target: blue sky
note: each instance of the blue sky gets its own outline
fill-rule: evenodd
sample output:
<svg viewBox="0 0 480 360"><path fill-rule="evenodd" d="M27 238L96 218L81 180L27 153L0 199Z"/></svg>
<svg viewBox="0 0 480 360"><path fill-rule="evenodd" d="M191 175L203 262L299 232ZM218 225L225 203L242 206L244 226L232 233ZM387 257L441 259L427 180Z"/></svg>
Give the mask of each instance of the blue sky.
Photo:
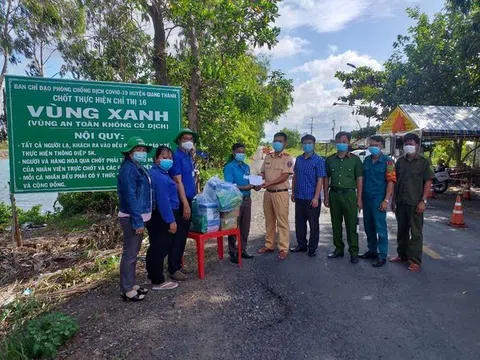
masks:
<svg viewBox="0 0 480 360"><path fill-rule="evenodd" d="M314 118L314 134L320 141L332 138L332 121L336 121L336 130L354 130L357 126L357 120L365 125L366 119L351 115L351 109L345 106L332 106L338 97L346 93L341 84L334 76L335 72L341 70L351 71L346 62L360 66L367 65L379 70L392 53L392 45L398 34L406 34L407 30L413 23L406 15L405 8L418 5L422 11L430 15L440 11L444 5L444 0L284 0L280 6L280 16L277 20L277 24L282 30L277 46L271 50L257 48L254 53L270 58L272 69L280 69L293 79L295 87L294 103L291 109L279 119L278 125L268 124L265 129L267 140L272 138L274 133L284 127L298 130L302 133L309 132L310 117ZM55 54L46 66L46 76L52 76L58 72L62 62L59 54ZM24 75L25 63L9 69L10 74Z"/></svg>
<svg viewBox="0 0 480 360"><path fill-rule="evenodd" d="M359 66L367 65L379 69L392 53L392 45L398 34L406 34L407 30L413 23L406 15L405 11L407 7L419 6L422 11L430 15L440 11L444 5L444 0L285 0L280 9L281 15L276 23L283 29L278 44L272 51L262 49L254 51L270 58L272 68L282 70L295 82L294 106L279 121L279 125L266 125L266 138L270 139L274 133L284 127L298 129L302 134L310 131L310 117L314 118L314 135L319 139L330 139L332 135L332 123L336 120L336 130L354 130L357 126L357 119L364 125L367 119L350 115L351 109L347 107L332 106L339 96L345 94L342 84L334 78L335 72L341 70L351 71L346 62Z"/></svg>

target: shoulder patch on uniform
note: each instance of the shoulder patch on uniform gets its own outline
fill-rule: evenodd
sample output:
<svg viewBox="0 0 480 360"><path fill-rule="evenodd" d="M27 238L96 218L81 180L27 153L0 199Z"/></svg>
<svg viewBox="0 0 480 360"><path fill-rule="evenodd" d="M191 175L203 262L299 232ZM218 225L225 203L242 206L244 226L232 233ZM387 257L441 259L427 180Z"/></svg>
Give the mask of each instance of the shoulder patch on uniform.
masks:
<svg viewBox="0 0 480 360"><path fill-rule="evenodd" d="M395 165L393 161L392 160L388 160L390 161L387 161L387 171L391 172L395 170Z"/></svg>

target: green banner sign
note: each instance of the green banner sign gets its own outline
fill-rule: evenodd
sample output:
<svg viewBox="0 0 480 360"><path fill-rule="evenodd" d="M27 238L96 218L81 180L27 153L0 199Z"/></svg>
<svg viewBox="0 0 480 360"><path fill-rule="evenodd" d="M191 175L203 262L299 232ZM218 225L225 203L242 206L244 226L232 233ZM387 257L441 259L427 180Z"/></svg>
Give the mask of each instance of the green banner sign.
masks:
<svg viewBox="0 0 480 360"><path fill-rule="evenodd" d="M120 152L124 147L131 136L140 136L146 143L155 147L161 144L173 147L173 141L180 128L181 106L181 88L131 84L49 79L28 77L6 76L6 110L7 114L10 164L10 188L13 193L86 191L112 190L116 188L116 176L123 156Z"/></svg>

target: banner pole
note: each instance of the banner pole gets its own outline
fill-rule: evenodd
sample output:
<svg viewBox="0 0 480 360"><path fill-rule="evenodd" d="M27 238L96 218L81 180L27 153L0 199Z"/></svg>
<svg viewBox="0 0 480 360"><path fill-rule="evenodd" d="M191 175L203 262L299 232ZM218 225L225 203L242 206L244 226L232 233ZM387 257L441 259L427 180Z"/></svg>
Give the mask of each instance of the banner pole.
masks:
<svg viewBox="0 0 480 360"><path fill-rule="evenodd" d="M13 193L10 193L10 197L12 213L12 225L11 229L12 233L12 240L15 244L16 242L17 247L22 247L23 245L23 241L19 223L15 196L14 195Z"/></svg>

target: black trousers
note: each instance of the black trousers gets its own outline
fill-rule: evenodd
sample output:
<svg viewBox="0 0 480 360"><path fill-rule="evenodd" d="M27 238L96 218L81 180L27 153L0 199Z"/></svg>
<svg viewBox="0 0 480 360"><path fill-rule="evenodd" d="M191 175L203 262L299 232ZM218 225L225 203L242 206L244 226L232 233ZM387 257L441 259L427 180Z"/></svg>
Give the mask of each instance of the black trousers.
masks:
<svg viewBox="0 0 480 360"><path fill-rule="evenodd" d="M242 248L242 252L247 252L247 243L249 235L251 223L251 208L252 202L250 197L244 198L241 206L239 210L238 226L240 230ZM229 254L237 254L238 250L236 237L232 236L228 236Z"/></svg>
<svg viewBox="0 0 480 360"><path fill-rule="evenodd" d="M297 242L299 247L307 248L307 221L310 228L310 238L308 244L308 249L315 252L319 243L319 220L321 209L321 202L319 199L319 205L316 209L310 206L311 200L295 199L295 226Z"/></svg>
<svg viewBox="0 0 480 360"><path fill-rule="evenodd" d="M190 229L191 221L191 217L187 220L183 220L183 204L180 203L180 207L176 215L177 231L173 238L173 242L168 255L168 270L170 274L174 274L174 273L182 268L182 258L184 254L188 233ZM188 199L189 204L191 209L192 205L192 200Z"/></svg>
<svg viewBox="0 0 480 360"><path fill-rule="evenodd" d="M146 258L146 268L148 277L153 284L161 284L165 282L164 271L164 260L171 250L174 237L174 235L168 232L169 226L162 218L158 211L154 210L150 221L148 221L146 225L148 230L150 246L147 251Z"/></svg>

